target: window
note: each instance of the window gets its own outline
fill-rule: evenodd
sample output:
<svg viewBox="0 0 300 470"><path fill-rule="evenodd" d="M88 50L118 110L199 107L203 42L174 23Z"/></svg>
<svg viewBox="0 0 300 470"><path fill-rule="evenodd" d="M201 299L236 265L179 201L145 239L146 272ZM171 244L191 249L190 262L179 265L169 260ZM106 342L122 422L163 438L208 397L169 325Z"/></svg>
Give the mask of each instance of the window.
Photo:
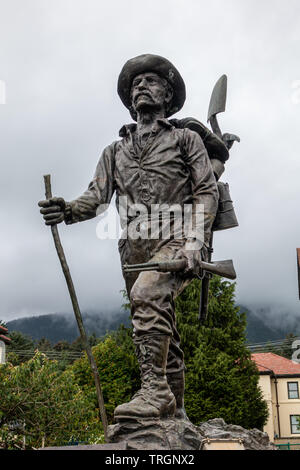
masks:
<svg viewBox="0 0 300 470"><path fill-rule="evenodd" d="M291 431L292 434L300 434L300 415L290 415Z"/></svg>
<svg viewBox="0 0 300 470"><path fill-rule="evenodd" d="M299 393L298 382L289 382L287 383L288 389L288 398L291 399L298 399L299 397Z"/></svg>

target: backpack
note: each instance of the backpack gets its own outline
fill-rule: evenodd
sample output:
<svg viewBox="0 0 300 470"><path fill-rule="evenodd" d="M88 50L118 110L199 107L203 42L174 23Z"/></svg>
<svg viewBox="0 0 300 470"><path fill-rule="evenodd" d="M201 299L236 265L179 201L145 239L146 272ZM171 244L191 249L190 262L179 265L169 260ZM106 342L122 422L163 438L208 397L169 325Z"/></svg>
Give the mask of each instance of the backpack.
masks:
<svg viewBox="0 0 300 470"><path fill-rule="evenodd" d="M218 187L219 195L218 210L212 227L212 231L219 231L235 227L239 225L237 219L234 209L229 190L229 184L218 181L225 169L224 165L229 157L229 152L224 142L215 134L199 121L194 118L189 117L180 120L176 119L171 119L170 121L174 127L182 129L187 128L196 132L199 134L205 146L209 156Z"/></svg>

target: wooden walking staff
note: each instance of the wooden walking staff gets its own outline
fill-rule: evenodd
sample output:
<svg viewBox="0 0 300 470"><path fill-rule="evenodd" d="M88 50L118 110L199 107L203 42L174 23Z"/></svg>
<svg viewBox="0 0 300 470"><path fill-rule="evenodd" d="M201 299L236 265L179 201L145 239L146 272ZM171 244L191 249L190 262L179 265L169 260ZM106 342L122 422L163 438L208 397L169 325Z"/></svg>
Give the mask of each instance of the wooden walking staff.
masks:
<svg viewBox="0 0 300 470"><path fill-rule="evenodd" d="M94 377L95 384L101 419L103 425L105 441L108 442L107 431L108 426L102 391L97 366L90 347L83 323L82 317L72 279L60 239L57 225L52 225L51 228L55 246L67 284L73 308L82 341L87 354L88 358ZM52 199L51 182L50 175L44 175L45 191L46 199Z"/></svg>

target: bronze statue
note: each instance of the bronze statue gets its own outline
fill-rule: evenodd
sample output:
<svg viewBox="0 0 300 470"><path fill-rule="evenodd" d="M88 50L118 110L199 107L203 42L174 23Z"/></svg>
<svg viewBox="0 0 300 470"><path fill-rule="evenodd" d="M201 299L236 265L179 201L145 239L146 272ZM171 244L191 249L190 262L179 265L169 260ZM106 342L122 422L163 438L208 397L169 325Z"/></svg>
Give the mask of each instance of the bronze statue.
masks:
<svg viewBox="0 0 300 470"><path fill-rule="evenodd" d="M185 100L185 84L178 70L166 59L157 55L145 54L129 60L123 67L118 80L118 94L136 123L125 125L120 131L121 139L106 147L98 163L94 177L84 194L71 202L67 202L62 198L52 198L39 203L46 225L53 225L64 221L69 224L90 219L103 211L115 192L117 207L120 213L122 201L126 196L127 211L121 222L124 232L119 242L119 249L122 265L185 260L182 271L158 271L151 267L141 272L126 268L123 272L131 305L134 341L140 368L142 385L130 402L117 406L114 417L118 421L134 418L186 417L184 406L184 360L176 325L174 301L176 297L193 278L201 274L201 262L209 260L208 250L219 201L217 181L223 171L232 139L227 147L221 138L194 119L172 120L167 119L181 109ZM198 236L198 230L182 234L181 228L171 217L171 228L169 237L162 236L166 218L164 207L180 206L183 210L188 203L191 207L191 218L195 217L198 205L204 205L203 222L203 236ZM149 221L152 207L156 208L160 223L158 237L131 237L129 227L133 219L138 227ZM146 210L137 215L135 204L143 205Z"/></svg>

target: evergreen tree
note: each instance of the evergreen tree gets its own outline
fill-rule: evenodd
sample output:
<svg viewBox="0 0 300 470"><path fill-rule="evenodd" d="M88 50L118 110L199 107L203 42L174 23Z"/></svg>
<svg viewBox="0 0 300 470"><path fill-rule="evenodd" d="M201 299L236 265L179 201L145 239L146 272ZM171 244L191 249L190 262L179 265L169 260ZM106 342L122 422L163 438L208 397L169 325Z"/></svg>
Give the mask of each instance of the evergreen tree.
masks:
<svg viewBox="0 0 300 470"><path fill-rule="evenodd" d="M92 443L102 436L102 426L90 395L82 391L76 382L71 369L61 373L60 367L56 361L50 361L44 354L37 352L33 358L15 367L8 363L0 366L0 443L7 448L21 448L24 436L26 440L26 448L38 448L42 446L62 445L72 439L88 441Z"/></svg>
<svg viewBox="0 0 300 470"><path fill-rule="evenodd" d="M259 374L255 364L251 360L250 353L246 347L246 315L239 313L239 308L235 306L234 298L235 284L214 276L210 282L208 317L204 325L199 326L198 315L201 280L195 280L186 288L176 301L176 309L177 323L181 338L181 345L185 353L186 379L185 404L188 416L194 424L214 418L222 418L229 423L243 426L245 428L262 428L268 417L267 405L258 386Z"/></svg>
<svg viewBox="0 0 300 470"><path fill-rule="evenodd" d="M80 336L70 344L70 350L76 351L79 352L85 351L84 345L82 341L81 336ZM91 334L93 335L88 335L88 340L91 347L92 347L98 344L101 340L100 338L97 338L95 333Z"/></svg>
<svg viewBox="0 0 300 470"><path fill-rule="evenodd" d="M17 365L28 360L30 356L29 351L34 352L34 342L32 338L18 331L13 331L9 333L11 341L7 348L7 361L13 363L11 364ZM17 351L17 353L14 352Z"/></svg>
<svg viewBox="0 0 300 470"><path fill-rule="evenodd" d="M65 340L60 340L62 341L58 341L53 347L53 350L60 352L63 351L69 351L71 350L71 346L69 342Z"/></svg>
<svg viewBox="0 0 300 470"><path fill-rule="evenodd" d="M8 351L12 351L19 350L17 351L23 350L21 351L29 350L33 350L34 348L34 343L32 339L28 336L18 331L14 331L10 332L9 337L11 338L11 342L8 348L10 350Z"/></svg>
<svg viewBox="0 0 300 470"><path fill-rule="evenodd" d="M42 352L45 351L49 351L53 348L52 347L51 343L47 338L43 337L36 343L36 349L37 349Z"/></svg>
<svg viewBox="0 0 300 470"><path fill-rule="evenodd" d="M93 354L98 368L105 406L109 422L112 422L113 414L115 407L122 403L129 401L133 394L138 390L140 383L138 365L131 336L131 330L121 325L118 331L107 335L104 340L92 348ZM76 383L87 393L94 397L94 407L98 406L93 375L85 353L84 357L74 362L70 368L75 375Z"/></svg>

